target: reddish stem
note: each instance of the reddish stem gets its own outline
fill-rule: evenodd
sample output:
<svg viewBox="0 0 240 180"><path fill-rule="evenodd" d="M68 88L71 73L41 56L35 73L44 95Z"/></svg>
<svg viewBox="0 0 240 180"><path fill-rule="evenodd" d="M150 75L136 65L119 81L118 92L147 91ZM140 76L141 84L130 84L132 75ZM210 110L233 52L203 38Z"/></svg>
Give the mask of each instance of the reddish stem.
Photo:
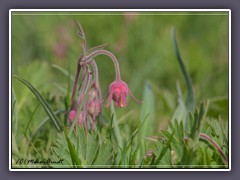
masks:
<svg viewBox="0 0 240 180"><path fill-rule="evenodd" d="M208 141L209 143L215 147L221 156L223 160L226 165L228 164L228 159L223 152L221 148L215 141L211 139L212 138L207 135L203 133L200 133L200 138L201 138Z"/></svg>
<svg viewBox="0 0 240 180"><path fill-rule="evenodd" d="M132 99L136 101L138 103L142 103L144 101L139 100L134 96L129 88L128 87L129 93Z"/></svg>
<svg viewBox="0 0 240 180"><path fill-rule="evenodd" d="M86 95L89 85L91 81L91 75L88 71L87 73L86 82L83 90L78 100L77 105L77 109L79 107L82 102L83 98L81 97L84 97Z"/></svg>
<svg viewBox="0 0 240 180"><path fill-rule="evenodd" d="M81 67L80 64L78 62L77 69L75 75L73 88L72 92L71 103L70 108L71 110L74 109L74 105L76 96L76 92L78 79ZM80 61L82 58L82 56L81 56L78 61L79 62L81 62Z"/></svg>
<svg viewBox="0 0 240 180"><path fill-rule="evenodd" d="M116 75L116 80L121 80L120 76L120 72L119 65L117 59L114 54L109 51L105 50L96 50L96 51L87 56L84 61L80 62L80 64L88 64L92 62L94 57L96 57L98 55L105 55L109 57L110 57L114 64Z"/></svg>

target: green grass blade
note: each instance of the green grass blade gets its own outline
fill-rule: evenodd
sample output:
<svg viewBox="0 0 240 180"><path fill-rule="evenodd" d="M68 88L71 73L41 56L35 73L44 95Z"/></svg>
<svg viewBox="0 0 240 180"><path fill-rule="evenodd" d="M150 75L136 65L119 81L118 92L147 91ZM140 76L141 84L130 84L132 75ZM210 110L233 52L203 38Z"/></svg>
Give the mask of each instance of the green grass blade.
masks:
<svg viewBox="0 0 240 180"><path fill-rule="evenodd" d="M186 124L187 114L188 114L187 111L188 111L185 105L185 102L183 101L182 92L179 84L177 81L176 87L177 85L178 99L178 105L174 112L173 117L172 115L171 121L172 123L175 119L179 122L184 122L184 124Z"/></svg>
<svg viewBox="0 0 240 180"><path fill-rule="evenodd" d="M52 67L58 70L63 74L68 77L70 77L71 81L74 81L74 77L71 75L70 74L68 71L61 67L55 64L53 64Z"/></svg>
<svg viewBox="0 0 240 180"><path fill-rule="evenodd" d="M60 85L56 83L54 83L54 85L58 90L59 88L59 92L60 90L63 94L67 94L67 90L63 87Z"/></svg>
<svg viewBox="0 0 240 180"><path fill-rule="evenodd" d="M113 102L111 102L111 113L113 114L112 119L113 126L113 130L119 146L121 149L123 146L123 142L122 137L118 123L118 121L115 109Z"/></svg>
<svg viewBox="0 0 240 180"><path fill-rule="evenodd" d="M160 163L161 160L167 151L170 147L170 145L172 141L174 133L175 132L173 132L168 139L168 141L166 145L162 150L159 156L155 162L156 165Z"/></svg>
<svg viewBox="0 0 240 180"><path fill-rule="evenodd" d="M139 129L138 136L138 140L141 144L140 146L140 150L137 158L139 159L145 155L146 151L146 149L148 149L149 144L144 138L144 137L151 136L153 133L154 124L155 116L155 99L151 84L147 81L145 83L143 97L143 101L141 110L140 115Z"/></svg>
<svg viewBox="0 0 240 180"><path fill-rule="evenodd" d="M26 137L27 130L33 118L35 113L36 113L37 110L40 105L40 103L38 103L38 104L34 110L28 122L24 132L24 136Z"/></svg>
<svg viewBox="0 0 240 180"><path fill-rule="evenodd" d="M81 163L76 152L72 143L69 138L65 127L63 127L65 137L67 141L68 146L71 156L73 164L76 164L78 168L82 168Z"/></svg>
<svg viewBox="0 0 240 180"><path fill-rule="evenodd" d="M188 111L192 112L194 109L194 95L193 88L192 84L191 79L187 71L182 58L179 50L176 38L175 27L173 30L173 43L176 55L180 68L182 72L187 85L188 93L187 101L187 105Z"/></svg>
<svg viewBox="0 0 240 180"><path fill-rule="evenodd" d="M14 117L13 130L13 134L15 135L17 134L18 120L17 105L17 101L14 89L12 86L12 99L13 103L12 108L12 117Z"/></svg>
<svg viewBox="0 0 240 180"><path fill-rule="evenodd" d="M87 142L86 142L87 140L86 135L84 131L84 127L82 127L76 126L77 132L78 132L77 135L79 147L79 156L83 166L84 165L86 164L86 152Z"/></svg>
<svg viewBox="0 0 240 180"><path fill-rule="evenodd" d="M62 125L61 127L60 121L53 112L48 103L47 102L39 92L31 83L26 80L15 75L13 77L15 78L29 88L36 97L37 97L45 111L48 115L50 119L54 122L55 126L59 132L60 131L62 130Z"/></svg>
<svg viewBox="0 0 240 180"><path fill-rule="evenodd" d="M28 145L26 146L30 146L29 145L35 136L42 127L50 120L49 116L48 116L41 121L41 122L33 132L28 142ZM60 113L65 111L63 110L58 110L53 113L56 115Z"/></svg>
<svg viewBox="0 0 240 180"><path fill-rule="evenodd" d="M148 81L145 84L144 90L143 101L142 108L140 113L140 117L141 123L145 120L145 117L149 115L148 120L149 121L145 121L145 122L141 128L141 130L139 133L140 139L142 139L142 137L149 136L151 136L153 132L154 123L155 117L155 99L154 94L152 88L152 87Z"/></svg>
<svg viewBox="0 0 240 180"><path fill-rule="evenodd" d="M21 155L21 154L19 150L19 147L16 141L16 137L12 134L11 142L12 150L12 155L17 155L19 158Z"/></svg>

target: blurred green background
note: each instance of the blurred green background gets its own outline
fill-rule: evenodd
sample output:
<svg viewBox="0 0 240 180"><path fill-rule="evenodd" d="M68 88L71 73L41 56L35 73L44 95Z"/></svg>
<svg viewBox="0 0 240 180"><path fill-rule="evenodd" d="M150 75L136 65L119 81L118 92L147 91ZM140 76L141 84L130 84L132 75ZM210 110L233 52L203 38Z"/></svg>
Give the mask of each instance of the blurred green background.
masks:
<svg viewBox="0 0 240 180"><path fill-rule="evenodd" d="M53 109L64 108L63 98L66 94L68 78L51 66L55 64L67 70L70 65L71 75L74 75L78 58L81 54L80 39L76 34L77 30L74 20L80 22L86 33L88 48L107 43L106 49L111 51L115 54L119 61L122 79L128 83L130 89L138 99L142 99L144 86L147 80L153 88L155 103L155 120L157 124L156 129L166 127L161 122L170 119L177 105L177 97L176 82L179 81L185 98L187 89L177 61L172 42L172 30L175 26L178 44L185 64L193 82L196 104L201 100L228 96L228 15L224 12L207 13L201 12L179 12L157 13L149 12L143 13L111 12L79 13L75 12L67 13L56 12L34 13L14 12L12 16L12 73L24 78L31 82L43 95L48 101ZM46 115L41 106L37 109L33 119L26 129L29 119L39 102L26 87L13 79L13 85L17 100L18 120L17 130L19 141L24 131L29 135ZM107 93L108 86L114 79L115 74L112 63L108 57L98 56L96 60L99 70L100 83L104 97ZM129 98L129 107L122 109L117 109L117 113L121 116L128 113L134 119L138 118L141 106ZM34 144L49 142L46 148L51 145L51 131L52 125L48 124L48 128L43 129L37 136L47 136L46 142L39 141ZM227 117L227 112L221 115ZM135 121L128 121L129 124Z"/></svg>

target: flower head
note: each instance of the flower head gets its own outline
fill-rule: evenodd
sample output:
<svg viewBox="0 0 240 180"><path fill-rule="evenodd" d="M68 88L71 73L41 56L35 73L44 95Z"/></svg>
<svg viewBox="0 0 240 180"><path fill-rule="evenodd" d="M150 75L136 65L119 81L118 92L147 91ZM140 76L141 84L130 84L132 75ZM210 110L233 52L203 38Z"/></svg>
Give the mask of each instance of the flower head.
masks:
<svg viewBox="0 0 240 180"><path fill-rule="evenodd" d="M98 82L95 81L92 86L89 92L87 104L88 113L93 119L95 121L97 116L99 115L102 109L101 96L101 94Z"/></svg>
<svg viewBox="0 0 240 180"><path fill-rule="evenodd" d="M69 112L68 117L69 121L72 123L74 121L76 114L76 112L77 111L73 110Z"/></svg>
<svg viewBox="0 0 240 180"><path fill-rule="evenodd" d="M81 127L82 124L84 120L84 113L82 110L79 114L77 122L77 124ZM77 114L75 110L74 110L70 111L70 112L68 116L68 120L69 118L70 123L73 123L74 119L75 119L76 115Z"/></svg>
<svg viewBox="0 0 240 180"><path fill-rule="evenodd" d="M115 106L118 107L126 107L127 105L126 98L128 94L129 89L128 88L127 84L121 80L115 80L114 82L110 84L109 89L109 95L108 99L107 108L110 104L112 99L115 103Z"/></svg>
<svg viewBox="0 0 240 180"><path fill-rule="evenodd" d="M88 112L94 117L94 121L98 115L101 111L101 102L97 99L95 99L93 100L88 103Z"/></svg>

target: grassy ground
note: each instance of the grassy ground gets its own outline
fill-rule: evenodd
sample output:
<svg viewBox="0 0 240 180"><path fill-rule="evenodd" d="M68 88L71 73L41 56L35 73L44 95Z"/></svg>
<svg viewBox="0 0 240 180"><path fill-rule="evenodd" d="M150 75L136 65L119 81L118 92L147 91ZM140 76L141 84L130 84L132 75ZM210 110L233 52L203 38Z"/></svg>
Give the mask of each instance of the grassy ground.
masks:
<svg viewBox="0 0 240 180"><path fill-rule="evenodd" d="M69 110L65 104L69 104L69 88L74 83L65 75L68 71L74 77L78 58L81 54L80 39L76 34L77 29L74 20L80 22L86 34L88 46L92 47L107 43L107 49L113 52L118 59L122 77L136 97L145 101L141 106L128 98L128 107L120 109L104 108L104 122L99 127L98 135L91 133L87 137L88 148L96 149L95 156L91 157L81 153L89 150L77 149L77 142L72 136L70 139L75 147L82 166L99 164L104 158L109 160L104 164L120 167L179 167L216 167L225 167L226 163L216 147L214 148L199 132L207 134L219 145L226 157L228 157L228 30L228 15L198 15L190 12L184 15L163 15L140 13L132 15L126 13L108 14L101 13L100 15L32 15L12 15L12 73L29 81L41 94L49 104L53 111L61 111L57 116L63 123L65 113ZM64 134L60 133L57 139L58 132L50 119L42 126L38 126L48 117L44 109L32 92L24 85L13 78L13 116L12 120L13 148L13 164L17 164L18 158L37 159L45 160L60 154L70 161L64 165L72 164L71 159L72 152L68 150L67 142L63 142ZM186 109L188 92L188 88L177 59L174 47L172 33L173 27L175 27L177 41L182 58L192 83L195 103L193 109L198 108L199 112L195 113L192 118L192 122L201 122L201 126L194 127L194 123L187 126L184 122L191 117ZM114 79L113 63L102 55L95 59L99 69L100 84L102 88L103 96L107 96L108 86ZM65 148L67 153L63 154L57 150ZM156 140L156 136L164 138L164 142ZM106 156L100 157L103 151L109 152ZM102 142L108 143L106 146L107 150L103 148ZM78 138L81 129L73 136ZM205 101L205 106L201 107L200 102ZM63 73L58 68L63 68L67 72ZM94 144L96 138L99 144ZM39 163L36 167L43 167ZM33 165L26 165L26 167L33 167ZM177 132L184 131L182 135ZM205 112L201 115L201 109ZM181 131L181 123L184 127ZM186 138L190 139L187 144ZM194 114L194 109L190 112ZM114 119L111 114L115 114Z"/></svg>

